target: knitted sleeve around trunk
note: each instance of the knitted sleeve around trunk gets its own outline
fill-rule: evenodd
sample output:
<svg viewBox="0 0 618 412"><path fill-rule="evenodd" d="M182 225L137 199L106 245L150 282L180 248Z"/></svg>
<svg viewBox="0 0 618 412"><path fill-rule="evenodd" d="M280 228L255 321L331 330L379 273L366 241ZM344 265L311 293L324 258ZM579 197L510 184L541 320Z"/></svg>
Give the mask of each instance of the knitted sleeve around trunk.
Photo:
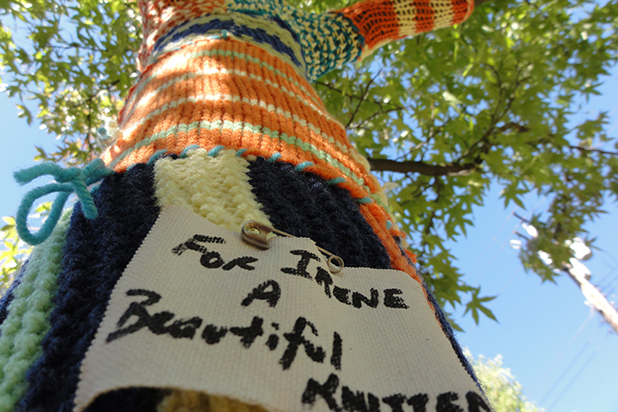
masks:
<svg viewBox="0 0 618 412"><path fill-rule="evenodd" d="M460 23L466 20L474 9L474 0L364 0L342 9L334 12L342 15L351 20L356 29L363 40L361 59L366 56L382 45L388 42Z"/></svg>
<svg viewBox="0 0 618 412"><path fill-rule="evenodd" d="M291 25L299 35L305 58L309 80L314 81L322 75L343 64L368 55L384 43L464 22L470 15L474 6L473 0L363 0L343 9L321 14L307 13L290 6L280 0L267 1L267 13L280 16ZM252 0L236 0L235 5L247 7L252 4L254 8L263 7Z"/></svg>

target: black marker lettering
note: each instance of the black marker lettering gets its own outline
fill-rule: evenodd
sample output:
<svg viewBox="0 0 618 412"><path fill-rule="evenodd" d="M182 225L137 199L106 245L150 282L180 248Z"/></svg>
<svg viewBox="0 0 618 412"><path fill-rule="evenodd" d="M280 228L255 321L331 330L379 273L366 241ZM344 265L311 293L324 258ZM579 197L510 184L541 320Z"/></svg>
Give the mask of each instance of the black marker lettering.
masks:
<svg viewBox="0 0 618 412"><path fill-rule="evenodd" d="M148 326L151 332L158 335L169 334L175 338L187 338L191 339L195 336L196 329L200 327L203 321L198 317L193 317L187 320L182 319L174 321L171 325L167 326L165 324L176 316L176 315L168 311L164 311L154 314L150 317Z"/></svg>
<svg viewBox="0 0 618 412"><path fill-rule="evenodd" d="M320 258L316 255L308 251L302 250L293 250L289 252L294 255L301 256L296 268L282 268L281 271L285 273L303 277L308 279L312 279L311 275L306 270L311 259L319 262Z"/></svg>
<svg viewBox="0 0 618 412"><path fill-rule="evenodd" d="M272 280L267 280L253 289L245 299L241 303L242 306L249 306L255 299L264 300L268 303L270 307L275 307L281 295L281 289L279 285L276 281Z"/></svg>
<svg viewBox="0 0 618 412"><path fill-rule="evenodd" d="M490 412L490 408L482 397L478 394L471 391L466 394L466 398L468 403L468 412L481 412L481 408L486 411Z"/></svg>
<svg viewBox="0 0 618 412"><path fill-rule="evenodd" d="M148 321L148 326L151 332L157 335L161 335L167 333L167 328L164 324L174 318L174 314L168 311L161 311L163 312L156 313L151 316Z"/></svg>
<svg viewBox="0 0 618 412"><path fill-rule="evenodd" d="M406 401L406 396L405 396L401 394L395 394L390 396L382 398L382 401L391 407L391 411L394 412L403 412L402 404Z"/></svg>
<svg viewBox="0 0 618 412"><path fill-rule="evenodd" d="M161 300L161 296L155 292L142 289L131 289L126 292L126 296L144 296L148 298L142 302L132 302L129 307L120 318L117 323L118 330L109 334L106 339L107 343L130 334L138 331L147 326L148 328L150 316L145 307L153 305ZM137 317L137 321L133 324L123 328L124 324L133 316Z"/></svg>
<svg viewBox="0 0 618 412"><path fill-rule="evenodd" d="M225 244L226 242L224 238L213 236L208 236L196 234L185 242L173 248L172 251L174 254L181 255L187 250L193 250L202 253L206 251L205 247L198 244L195 242L212 243L221 244Z"/></svg>
<svg viewBox="0 0 618 412"><path fill-rule="evenodd" d="M212 345L220 342L221 339L228 333L228 329L224 327L219 328L214 325L210 324L205 326L205 328L202 333L202 337L206 342L207 344Z"/></svg>
<svg viewBox="0 0 618 412"><path fill-rule="evenodd" d="M341 408L333 397L333 395L337 389L339 384L339 378L334 374L330 374L326 382L322 385L318 382L310 378L308 382L305 390L302 395L302 403L313 406L318 396L322 397L327 404L330 410L334 412L340 412Z"/></svg>
<svg viewBox="0 0 618 412"><path fill-rule="evenodd" d="M147 327L153 334L158 335L168 334L176 339L183 338L192 339L195 335L196 331L201 325L203 321L200 317L193 317L189 319L182 319L174 321L170 326L165 325L175 317L174 313L167 311L163 311L150 315L146 309L146 306L150 306L161 301L161 295L151 291L140 289L132 289L126 292L127 296L147 296L146 300L142 302L132 302L127 310L121 317L117 323L117 327L121 328L108 335L106 342L110 342ZM134 324L123 328L121 327L133 316L138 318Z"/></svg>
<svg viewBox="0 0 618 412"><path fill-rule="evenodd" d="M258 317L253 316L251 325L247 327L231 327L230 332L235 335L241 337L240 341L245 348L249 348L258 336L262 336L264 332L262 327L263 323L263 319Z"/></svg>
<svg viewBox="0 0 618 412"><path fill-rule="evenodd" d="M276 349L278 345L279 339L278 335L272 334L268 337L266 344L267 347L272 351Z"/></svg>
<svg viewBox="0 0 618 412"><path fill-rule="evenodd" d="M330 287L333 283L332 277L330 275L327 271L322 268L318 266L317 269L317 274L315 278L316 282L320 285L323 285L324 287L325 294L330 298L331 298L331 294Z"/></svg>
<svg viewBox="0 0 618 412"><path fill-rule="evenodd" d="M332 366L334 366L336 370L341 370L342 348L342 339L338 333L334 331L333 342L333 348L330 362Z"/></svg>
<svg viewBox="0 0 618 412"><path fill-rule="evenodd" d="M348 305L352 305L349 299L349 295L351 291L350 289L342 288L338 286L334 286L333 293L334 297L341 302Z"/></svg>
<svg viewBox="0 0 618 412"><path fill-rule="evenodd" d="M436 412L464 412L462 408L452 402L458 400L458 395L453 392L446 392L438 396L437 401Z"/></svg>
<svg viewBox="0 0 618 412"><path fill-rule="evenodd" d="M302 334L306 326L309 326L312 332L315 336L319 336L317 330L313 324L302 317L300 317L296 320L293 332L283 334L284 338L289 342L288 346L279 362L282 366L284 370L289 369L296 356L299 346L303 345L305 349L305 352L310 359L318 363L322 363L326 355L322 347L316 346L304 337L303 338Z"/></svg>
<svg viewBox="0 0 618 412"><path fill-rule="evenodd" d="M342 386L342 403L343 409L349 412L380 412L379 400L376 396L368 392L367 394L368 402L366 401L364 392L360 391L355 392L351 390L346 386Z"/></svg>
<svg viewBox="0 0 618 412"><path fill-rule="evenodd" d="M201 318L197 317L193 317L185 320L183 319L174 321L167 329L167 333L169 333L172 337L177 338L187 338L191 339L195 336L196 330L200 327L203 322Z"/></svg>
<svg viewBox="0 0 618 412"><path fill-rule="evenodd" d="M232 260L228 263L223 266L222 269L227 271L232 269L237 266L243 269L251 271L255 269L255 267L248 264L253 263L258 261L258 259L254 257L245 256L243 257L239 257Z"/></svg>
<svg viewBox="0 0 618 412"><path fill-rule="evenodd" d="M218 268L222 266L224 262L219 253L215 251L211 252L206 251L202 255L200 259L200 264L206 268Z"/></svg>
<svg viewBox="0 0 618 412"><path fill-rule="evenodd" d="M399 289L394 288L392 289L384 289L384 306L392 308L400 308L405 309L409 308L401 297L395 295L404 293Z"/></svg>
<svg viewBox="0 0 618 412"><path fill-rule="evenodd" d="M379 292L375 289L371 288L370 292L372 297L370 299L358 292L353 292L352 297L352 302L353 306L357 308L361 308L363 302L364 303L371 308L375 308L378 306Z"/></svg>
<svg viewBox="0 0 618 412"><path fill-rule="evenodd" d="M428 395L426 394L421 393L410 397L407 401L407 403L413 407L413 412L426 412L426 404L428 403L429 399Z"/></svg>

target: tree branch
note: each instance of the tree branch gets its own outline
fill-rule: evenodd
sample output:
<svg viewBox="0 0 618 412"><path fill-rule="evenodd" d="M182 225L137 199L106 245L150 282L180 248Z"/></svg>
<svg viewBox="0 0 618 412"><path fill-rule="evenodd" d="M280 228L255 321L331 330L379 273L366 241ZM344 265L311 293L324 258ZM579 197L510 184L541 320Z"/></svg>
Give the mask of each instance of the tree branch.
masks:
<svg viewBox="0 0 618 412"><path fill-rule="evenodd" d="M375 77L370 77L370 79L366 86L361 99L359 101L356 107L352 113L348 122L345 126L347 130L350 126L353 122L357 113L360 108L360 107L367 97L370 88L375 79L376 78L380 75L381 71L379 71L376 75Z"/></svg>
<svg viewBox="0 0 618 412"><path fill-rule="evenodd" d="M568 147L571 149L579 150L581 152L591 152L603 154L608 155L614 155L614 156L618 155L618 152L605 151L603 150L591 148L586 148L578 146L569 145Z"/></svg>
<svg viewBox="0 0 618 412"><path fill-rule="evenodd" d="M463 163L465 164L452 163L444 165L434 165L423 162L413 161L396 161L388 159L368 159L373 171L387 171L401 173L417 173L428 176L450 176L465 175L480 170L478 164L474 163Z"/></svg>

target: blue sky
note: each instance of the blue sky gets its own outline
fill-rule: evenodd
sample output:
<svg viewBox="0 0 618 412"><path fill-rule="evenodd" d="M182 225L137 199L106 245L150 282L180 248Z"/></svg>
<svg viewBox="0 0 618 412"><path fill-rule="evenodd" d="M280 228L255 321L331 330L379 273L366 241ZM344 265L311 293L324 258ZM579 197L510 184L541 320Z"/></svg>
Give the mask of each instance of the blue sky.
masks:
<svg viewBox="0 0 618 412"><path fill-rule="evenodd" d="M526 396L552 412L617 412L618 407L618 335L610 333L610 328L602 322L602 318L583 303L584 299L574 282L565 276L558 279L557 284L542 284L536 274L524 272L517 258L517 252L509 247L509 240L515 238L514 229L524 233L513 211L524 217L547 206L547 200L530 197L526 199L527 210L517 209L513 205L505 210L499 196L499 188L494 188L487 199L486 206L475 209L475 227L470 229L466 237L450 244L468 283L482 285L484 294L499 296L490 306L500 323L484 318L477 327L469 316L463 317L459 313L457 320L466 332L459 335L459 341L476 355L482 354L491 358L501 353L504 362L523 386ZM14 183L11 172L32 165L36 145L52 148L55 143L54 138L36 127L28 127L23 119L18 119L16 106L0 93L0 109L3 132L0 136L0 209L0 216L13 215L23 194L36 183L23 188ZM600 249L586 264L592 272L592 282L606 284L611 298L618 301L618 207L613 203L607 209L609 213L596 222L587 225L591 237L598 237L596 245ZM618 132L618 70L614 70L613 76L606 80L602 96L593 100L585 109L591 118L599 110L613 111L609 128L614 137Z"/></svg>
<svg viewBox="0 0 618 412"><path fill-rule="evenodd" d="M500 323L483 318L477 327L469 316L456 318L467 332L459 335L460 344L470 348L473 354L491 357L501 353L504 365L510 369L521 384L527 397L551 412L618 412L618 337L596 312L591 310L575 283L566 275L559 278L556 284L548 283L542 284L538 276L524 271L517 257L517 251L510 248L509 241L516 238L514 231L525 234L520 221L513 213L526 217L546 209L550 201L530 195L525 198L526 211L513 205L505 209L499 197L499 187L494 187L484 207L475 209L474 227L469 230L467 238L462 238L450 245L469 284L481 284L484 294L499 296L489 305ZM590 238L597 237L593 258L583 263L592 271L591 283L601 286L610 301L618 299L618 204L606 204L607 214L586 226ZM605 79L602 95L593 99L574 117L575 121L584 117L593 118L601 110L610 112L609 136L618 136L618 69L614 68L611 77Z"/></svg>

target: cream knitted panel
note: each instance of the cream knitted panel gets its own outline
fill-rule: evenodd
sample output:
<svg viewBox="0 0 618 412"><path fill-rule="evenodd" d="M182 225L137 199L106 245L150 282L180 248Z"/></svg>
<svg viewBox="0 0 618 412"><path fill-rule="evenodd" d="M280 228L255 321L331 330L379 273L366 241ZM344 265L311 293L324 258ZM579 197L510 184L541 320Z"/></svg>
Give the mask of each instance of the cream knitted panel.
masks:
<svg viewBox="0 0 618 412"><path fill-rule="evenodd" d="M169 157L158 160L155 166L155 193L160 206L169 205L177 205L184 206L215 224L230 230L239 231L243 223L249 220L253 220L270 225L269 219L261 209L252 192L247 174L249 162L241 157L236 157L234 150L223 150L214 157L208 155L206 150L197 149L189 152L188 158L173 159ZM223 397L209 396L200 392L175 390L158 405L158 412L265 412L263 408L249 405Z"/></svg>
<svg viewBox="0 0 618 412"><path fill-rule="evenodd" d="M250 405L224 397L214 396L210 396L200 392L192 391L187 391L175 390L158 405L157 412L266 412L266 410L260 406L256 405Z"/></svg>
<svg viewBox="0 0 618 412"><path fill-rule="evenodd" d="M158 160L155 165L155 193L160 206L169 205L175 205L184 206L215 224L227 229L239 232L244 222L251 220L270 225L269 220L252 193L248 175L248 161L241 157L236 157L234 150L225 150L220 152L214 157L208 155L206 150L196 149L189 152L188 157L175 160L169 157Z"/></svg>

